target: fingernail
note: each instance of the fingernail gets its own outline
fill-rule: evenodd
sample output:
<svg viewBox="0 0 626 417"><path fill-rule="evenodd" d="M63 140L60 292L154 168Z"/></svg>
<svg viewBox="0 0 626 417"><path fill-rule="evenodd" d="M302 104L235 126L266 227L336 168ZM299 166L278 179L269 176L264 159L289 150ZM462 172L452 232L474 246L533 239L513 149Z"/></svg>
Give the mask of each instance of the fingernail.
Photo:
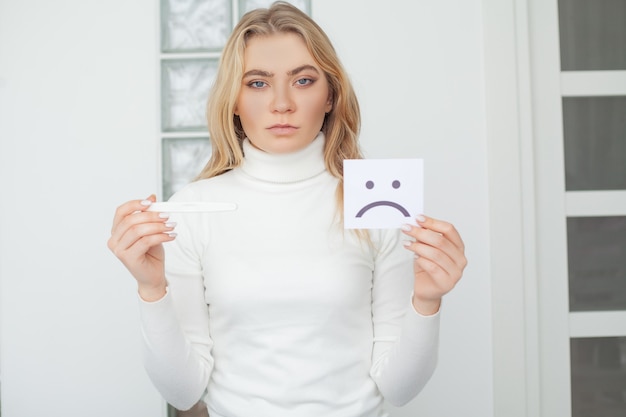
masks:
<svg viewBox="0 0 626 417"><path fill-rule="evenodd" d="M401 230L406 231L410 231L412 228L413 227L409 224L405 224L401 226Z"/></svg>
<svg viewBox="0 0 626 417"><path fill-rule="evenodd" d="M425 216L424 216L420 214L416 218L417 222L422 223L426 221L426 220Z"/></svg>
<svg viewBox="0 0 626 417"><path fill-rule="evenodd" d="M169 228L174 228L177 224L176 222L167 222L166 221L165 226Z"/></svg>
<svg viewBox="0 0 626 417"><path fill-rule="evenodd" d="M165 232L165 235L166 233L169 237L173 237L172 238L177 236L177 233L173 232Z"/></svg>
<svg viewBox="0 0 626 417"><path fill-rule="evenodd" d="M152 202L151 200L144 200L139 203L143 206L149 206L153 203Z"/></svg>
<svg viewBox="0 0 626 417"><path fill-rule="evenodd" d="M159 212L159 217L165 219L169 218L170 216L170 214L169 213L161 212L160 214Z"/></svg>
<svg viewBox="0 0 626 417"><path fill-rule="evenodd" d="M407 247L411 245L413 243L415 243L411 240L403 240L403 242L402 242L405 247Z"/></svg>

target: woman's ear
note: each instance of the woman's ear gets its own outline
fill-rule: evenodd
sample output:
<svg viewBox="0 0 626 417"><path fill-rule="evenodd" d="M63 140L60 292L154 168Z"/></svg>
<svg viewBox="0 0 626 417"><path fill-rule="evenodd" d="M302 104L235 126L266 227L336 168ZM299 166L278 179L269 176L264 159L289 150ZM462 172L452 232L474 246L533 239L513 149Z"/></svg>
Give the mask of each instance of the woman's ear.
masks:
<svg viewBox="0 0 626 417"><path fill-rule="evenodd" d="M325 109L325 113L329 113L332 109L333 105L333 96L330 92L327 100Z"/></svg>

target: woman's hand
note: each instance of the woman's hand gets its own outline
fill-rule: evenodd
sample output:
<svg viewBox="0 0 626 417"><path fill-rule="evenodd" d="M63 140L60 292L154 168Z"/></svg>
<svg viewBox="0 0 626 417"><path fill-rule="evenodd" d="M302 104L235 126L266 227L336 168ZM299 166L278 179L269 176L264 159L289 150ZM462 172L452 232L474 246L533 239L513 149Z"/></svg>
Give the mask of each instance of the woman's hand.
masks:
<svg viewBox="0 0 626 417"><path fill-rule="evenodd" d="M467 264L467 260L464 254L464 244L458 232L452 224L423 216L418 216L417 221L419 226L405 225L402 229L405 234L413 238L405 242L405 247L415 253L414 268L414 289L413 304L417 312L427 316L437 312L441 303L441 298L453 288L461 278L463 271Z"/></svg>
<svg viewBox="0 0 626 417"><path fill-rule="evenodd" d="M108 247L122 262L137 281L140 296L147 301L154 301L162 298L166 291L166 283L164 269L164 256L163 243L174 240L176 235L173 231L175 223L168 222L169 215L164 213L150 212L146 211L151 204L156 201L156 197L152 195L145 200L133 200L125 203L117 208L114 217L111 236L107 243Z"/></svg>

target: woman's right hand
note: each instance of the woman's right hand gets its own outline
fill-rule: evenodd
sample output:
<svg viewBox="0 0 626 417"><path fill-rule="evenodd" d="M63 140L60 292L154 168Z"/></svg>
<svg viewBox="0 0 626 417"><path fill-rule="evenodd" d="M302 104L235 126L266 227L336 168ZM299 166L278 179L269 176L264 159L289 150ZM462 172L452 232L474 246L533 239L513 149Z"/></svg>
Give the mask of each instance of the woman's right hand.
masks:
<svg viewBox="0 0 626 417"><path fill-rule="evenodd" d="M108 247L130 272L137 281L140 297L146 301L156 301L165 295L167 285L164 270L164 256L163 243L174 240L176 235L173 231L176 224L168 221L169 215L162 213L146 211L152 203L156 201L156 197L152 195L145 200L133 200L125 203L118 207L114 217L111 235L107 243Z"/></svg>

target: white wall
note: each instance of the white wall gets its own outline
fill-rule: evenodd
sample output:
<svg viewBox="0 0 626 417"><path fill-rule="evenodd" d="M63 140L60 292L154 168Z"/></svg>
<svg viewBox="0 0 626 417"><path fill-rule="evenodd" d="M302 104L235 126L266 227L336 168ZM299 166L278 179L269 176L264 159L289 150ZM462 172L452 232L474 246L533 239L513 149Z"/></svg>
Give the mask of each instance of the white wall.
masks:
<svg viewBox="0 0 626 417"><path fill-rule="evenodd" d="M131 279L106 248L114 206L124 200L156 191L157 80L156 1L21 0L0 2L0 260L2 335L0 371L2 379L2 415L6 417L59 416L160 416L161 402L141 368L135 292Z"/></svg>
<svg viewBox="0 0 626 417"><path fill-rule="evenodd" d="M156 1L90 1L0 0L0 273L2 412L5 417L56 416L161 416L161 401L145 376L140 362L134 284L105 246L115 205L130 198L141 198L157 189L158 106ZM368 157L424 157L426 165L426 213L455 222L465 240L469 262L465 278L444 303L440 362L437 372L422 394L404 409L394 410L394 416L493 416L488 204L481 8L480 0L448 0L435 2L331 0L312 0L314 17L329 34L353 80L363 108L363 145Z"/></svg>

